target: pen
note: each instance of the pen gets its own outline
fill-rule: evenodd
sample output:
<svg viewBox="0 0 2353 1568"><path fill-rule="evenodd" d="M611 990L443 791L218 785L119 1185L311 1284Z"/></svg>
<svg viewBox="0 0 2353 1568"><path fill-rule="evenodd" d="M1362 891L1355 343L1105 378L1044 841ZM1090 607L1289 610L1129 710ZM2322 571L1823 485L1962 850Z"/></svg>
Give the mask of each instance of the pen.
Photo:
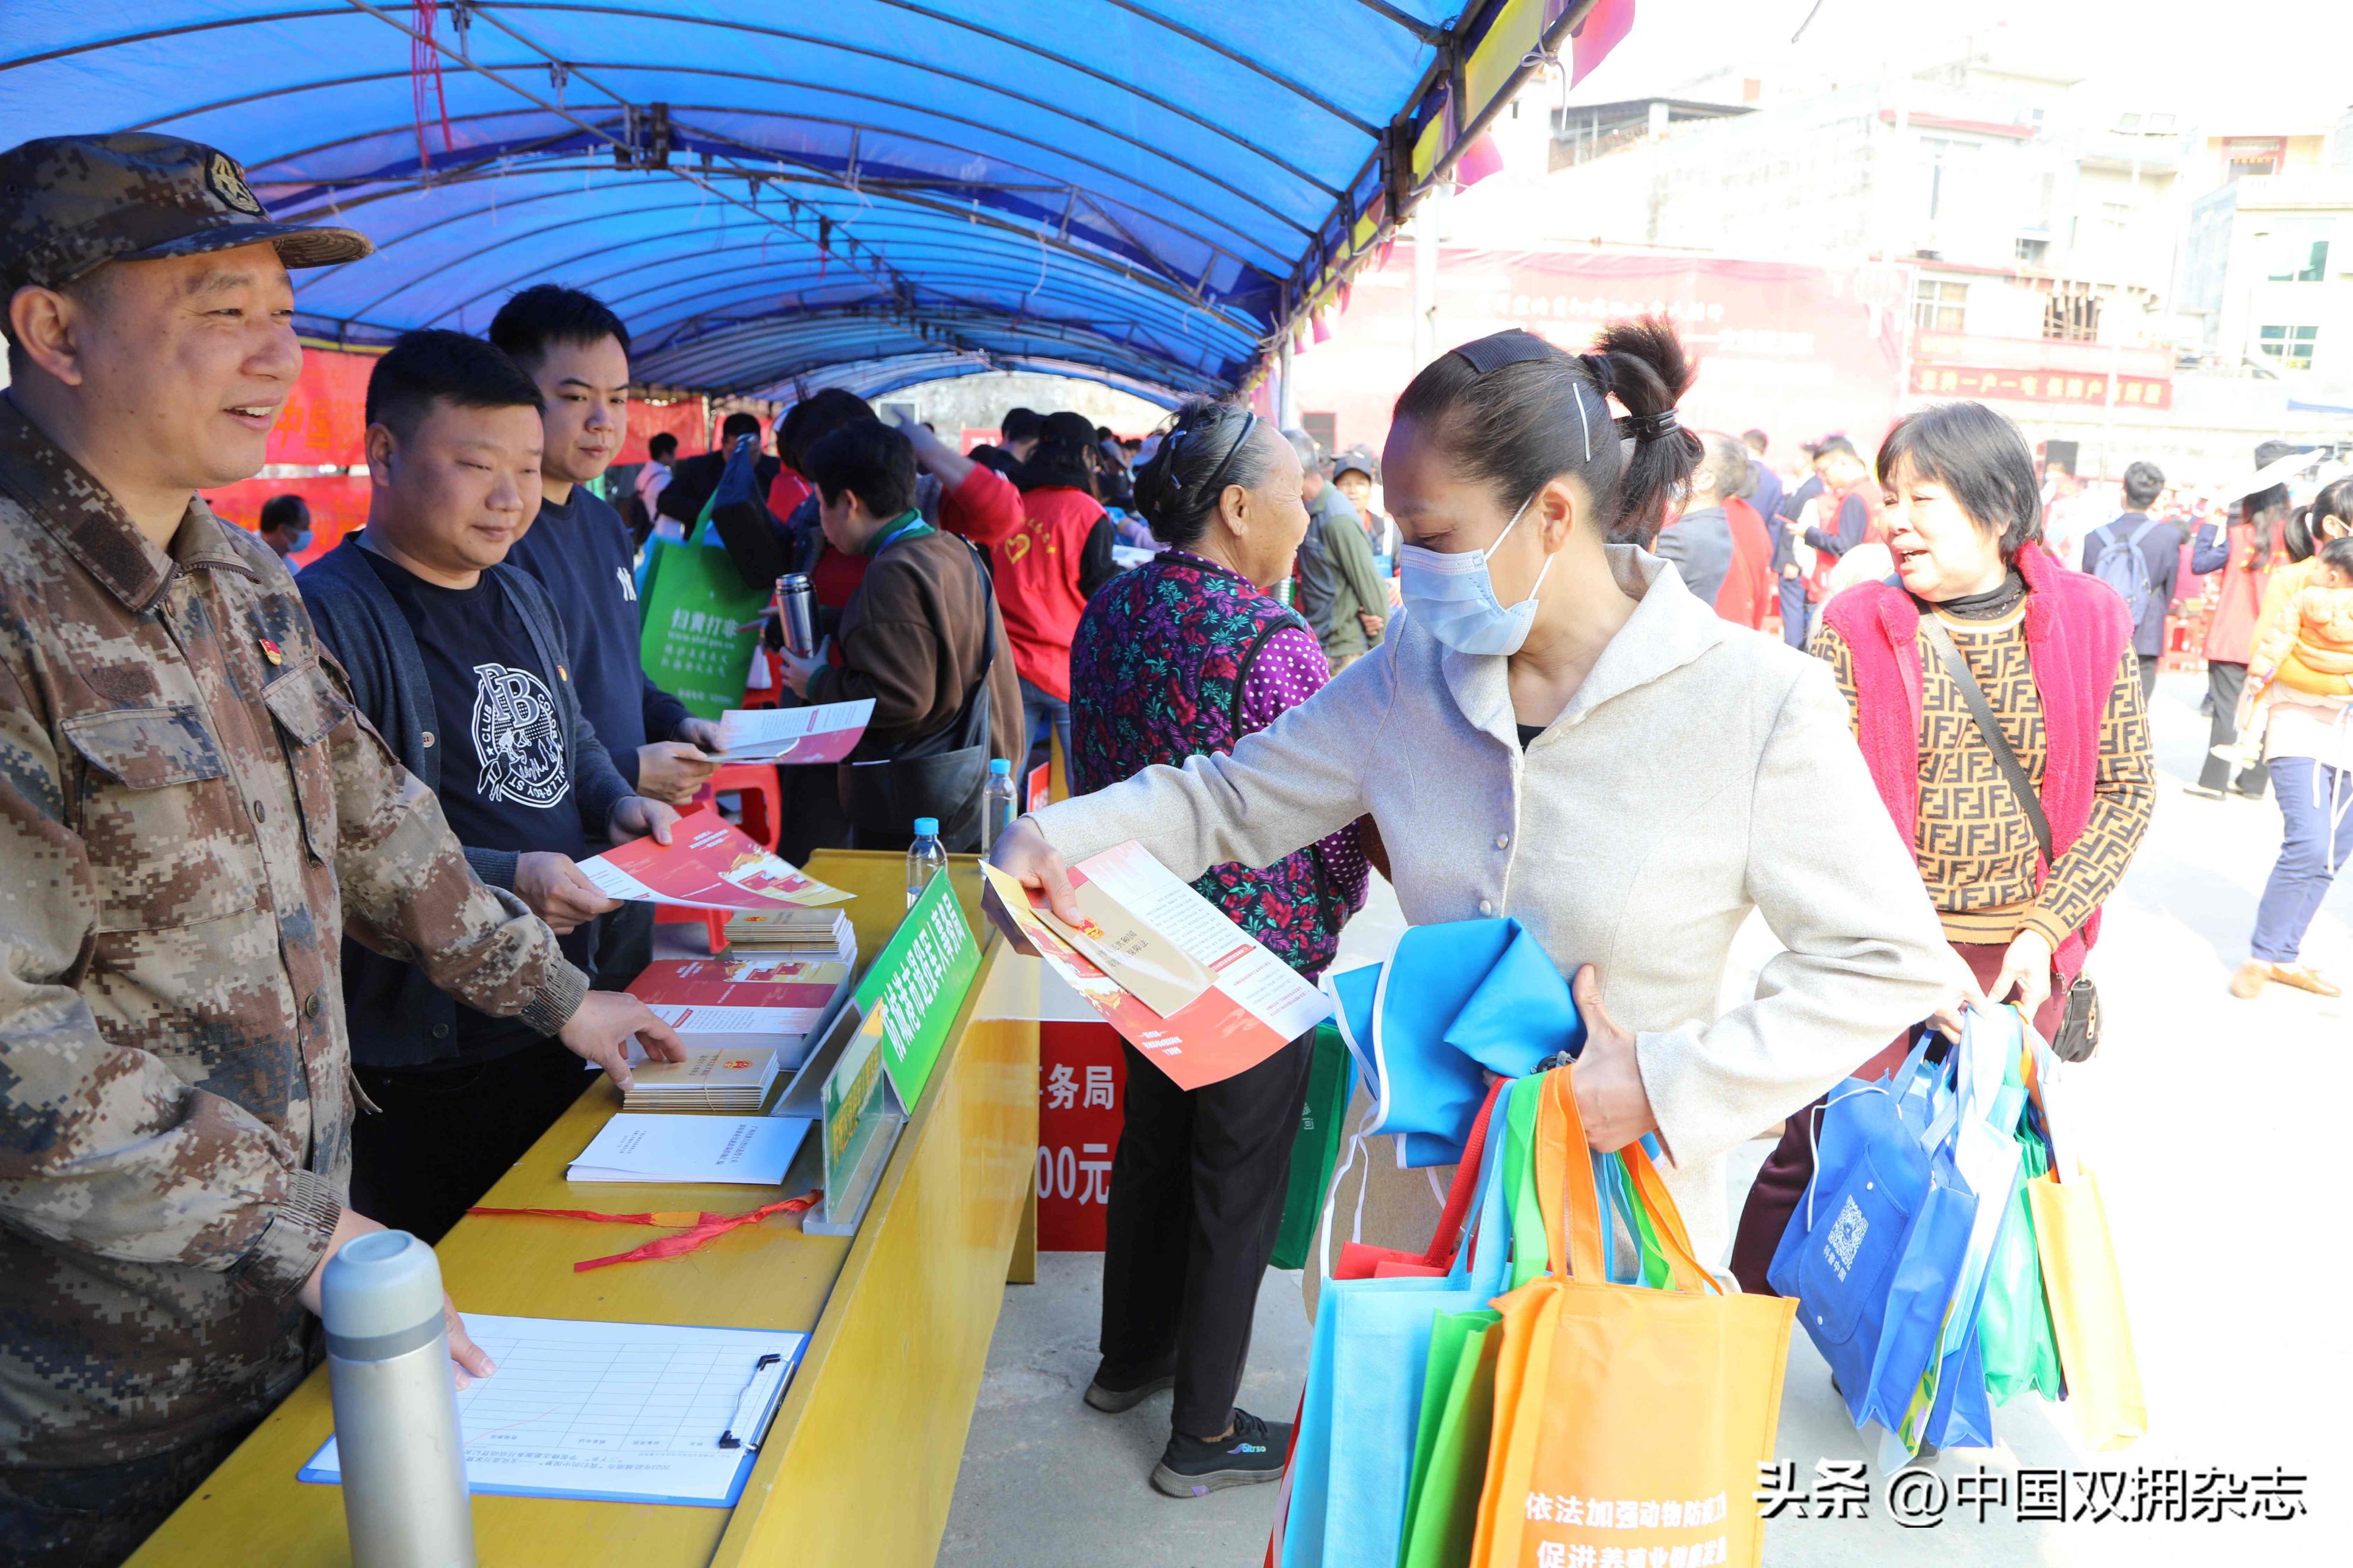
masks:
<svg viewBox="0 0 2353 1568"><path fill-rule="evenodd" d="M746 1447L756 1450L760 1445L758 1424L762 1413L784 1376L782 1354L765 1353L758 1357L729 1426L717 1441L722 1449ZM773 1367L776 1374L772 1381L768 1374Z"/></svg>

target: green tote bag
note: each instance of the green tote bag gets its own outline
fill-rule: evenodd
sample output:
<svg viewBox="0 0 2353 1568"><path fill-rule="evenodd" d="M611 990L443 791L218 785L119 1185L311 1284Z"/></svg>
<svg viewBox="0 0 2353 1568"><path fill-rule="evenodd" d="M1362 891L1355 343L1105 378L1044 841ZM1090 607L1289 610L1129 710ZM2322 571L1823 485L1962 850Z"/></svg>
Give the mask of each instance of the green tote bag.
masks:
<svg viewBox="0 0 2353 1568"><path fill-rule="evenodd" d="M1306 1094L1293 1149L1282 1219L1271 1263L1274 1268L1303 1268L1310 1256L1323 1205L1334 1175L1354 1081L1353 1060L1337 1028L1328 1021L1316 1028Z"/></svg>

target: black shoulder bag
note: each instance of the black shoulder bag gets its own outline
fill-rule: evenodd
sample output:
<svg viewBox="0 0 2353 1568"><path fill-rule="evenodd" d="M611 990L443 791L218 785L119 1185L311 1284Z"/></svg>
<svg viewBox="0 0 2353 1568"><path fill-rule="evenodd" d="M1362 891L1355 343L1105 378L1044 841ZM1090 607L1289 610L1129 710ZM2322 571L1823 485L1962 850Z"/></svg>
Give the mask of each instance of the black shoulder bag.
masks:
<svg viewBox="0 0 2353 1568"><path fill-rule="evenodd" d="M987 774L992 719L989 688L997 636L991 573L979 551L965 542L984 591L981 619L983 649L977 679L958 712L939 731L896 747L888 758L838 763L838 793L851 828L853 847L904 846L916 817L934 816L940 822L942 846L951 853L974 853L979 847L982 789Z"/></svg>
<svg viewBox="0 0 2353 1568"><path fill-rule="evenodd" d="M1923 632L1959 689L2008 784L2028 816L2046 863L2055 867L2054 841L2046 814L2022 764L2002 731L1987 698L1949 635L1933 611L1920 616ZM2088 974L2079 974L2066 993L2063 1016L2051 1047L2062 1060L2074 1063L2089 1059L2099 1047L2102 1022L2097 989Z"/></svg>

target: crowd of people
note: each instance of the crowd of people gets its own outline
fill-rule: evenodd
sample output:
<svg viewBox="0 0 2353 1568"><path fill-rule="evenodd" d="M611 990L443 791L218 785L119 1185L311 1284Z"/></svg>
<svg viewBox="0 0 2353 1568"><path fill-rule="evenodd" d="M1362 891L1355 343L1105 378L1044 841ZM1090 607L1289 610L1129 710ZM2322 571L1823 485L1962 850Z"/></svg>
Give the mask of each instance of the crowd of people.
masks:
<svg viewBox="0 0 2353 1568"><path fill-rule="evenodd" d="M2096 526L2000 414L1961 403L1907 415L1869 457L1835 434L1777 469L1767 436L1686 429L1677 410L1695 372L1666 323L1616 322L1583 354L1511 331L1440 355L1403 389L1384 451L1334 452L1233 401L1190 402L1151 436L1125 438L1074 412L1013 409L969 452L842 389L723 420L707 453L661 434L619 475L632 383L628 324L593 293L546 282L507 299L484 334L412 331L375 359L365 393L367 523L299 571L313 526L299 495L272 499L251 533L216 519L199 492L251 476L300 369L289 268L366 263L359 233L281 224L220 197L215 149L142 135L47 139L0 154L0 274L10 378L0 409L0 649L10 680L0 711L0 1559L35 1564L118 1561L287 1394L314 1356L320 1272L340 1244L385 1225L437 1240L581 1092L583 1058L627 1083L628 1044L675 1060L680 1041L622 990L651 958L651 910L603 896L578 863L612 842L668 834L718 769L718 729L646 672L639 585L657 546L717 549L745 585L808 579L813 642L766 630L782 701L873 703L859 748L839 767L785 769L780 849L900 847L931 816L952 850L977 849L987 764L1065 763L1071 795L999 837L994 858L1076 920L1065 865L1135 838L1301 973L1321 974L1377 869L1415 923L1514 916L1574 981L1588 1032L1574 1089L1597 1148L1655 1137L1695 1243L1754 1291L1811 1169L1810 1104L1970 1006L2015 1000L2047 1037L2089 1050L2099 1025L2084 958L2154 809L2148 700L2185 609L2203 616L2213 751L2195 795L2277 795L2286 832L2234 990L2337 990L2298 956L2353 830L2353 479L2297 510L2274 488L2219 510L2137 462ZM1277 1475L1284 1429L1235 1405L1311 1060L1306 1037L1240 1076L1182 1091L1132 1049L1109 1204L1096 1409L1176 1391L1155 1485L1178 1497ZM1754 1000L1716 1016L1717 978L1752 910L1782 942ZM1726 1236L1725 1155L1777 1123L1786 1131ZM1435 1213L1420 1173L1404 1173L1390 1214L1418 1246ZM491 1370L449 1314L460 1369Z"/></svg>

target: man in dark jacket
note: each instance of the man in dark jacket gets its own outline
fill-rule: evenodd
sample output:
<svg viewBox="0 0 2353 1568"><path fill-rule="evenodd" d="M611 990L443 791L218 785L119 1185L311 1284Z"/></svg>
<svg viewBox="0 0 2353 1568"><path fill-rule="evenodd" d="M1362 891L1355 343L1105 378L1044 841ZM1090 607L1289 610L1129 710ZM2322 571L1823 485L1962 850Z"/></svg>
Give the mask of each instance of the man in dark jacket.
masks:
<svg viewBox="0 0 2353 1568"><path fill-rule="evenodd" d="M322 643L344 664L359 710L430 789L481 882L513 892L555 931L567 958L586 967L597 916L618 907L590 885L575 864L615 836L667 838L674 810L632 793L580 710L561 620L537 580L500 563L538 510L542 399L534 384L497 348L466 334L436 331L407 333L373 367L366 401L370 523L297 580ZM358 1081L380 1111L360 1117L353 1131L353 1203L388 1225L435 1241L547 1128L587 1083L577 1057L525 1022L481 1015L444 996L416 966L345 942L343 982Z"/></svg>
<svg viewBox="0 0 2353 1568"><path fill-rule="evenodd" d="M1297 550L1296 608L1309 621L1335 672L1379 644L1389 609L1386 588L1376 569L1368 533L1346 496L1326 479L1314 438L1300 429L1283 432L1299 457L1303 474L1301 494L1309 514L1309 527Z"/></svg>
<svg viewBox="0 0 2353 1568"><path fill-rule="evenodd" d="M1818 473L1810 472L1800 485L1786 492L1770 513L1758 509L1775 537L1771 566L1777 584L1784 639L1790 647L1807 647L1810 631L1810 608L1805 574L1795 554L1796 532L1786 526L1801 516L1806 503L1821 494L1824 484ZM1810 464L1819 457L1819 446L1800 445Z"/></svg>
<svg viewBox="0 0 2353 1568"><path fill-rule="evenodd" d="M627 526L616 510L587 487L608 468L627 435L628 370L627 329L607 307L588 293L544 283L511 297L493 320L488 336L535 382L544 401L539 512L505 558L547 589L574 656L573 682L583 713L610 755L613 766L636 793L683 809L717 767L718 727L654 684L642 668L638 598ZM599 984L625 987L651 960L653 905L632 902L605 917L594 958Z"/></svg>
<svg viewBox="0 0 2353 1568"><path fill-rule="evenodd" d="M1757 575L1764 564L1761 540L1745 549L1726 505L1738 500L1749 479L1749 461L1743 447L1725 434L1703 433L1704 455L1691 477L1688 505L1677 521L1659 533L1652 549L1661 558L1673 563L1687 589L1725 619L1754 627L1753 615L1761 617ZM1750 529L1760 527L1752 515L1745 520Z"/></svg>
<svg viewBox="0 0 2353 1568"><path fill-rule="evenodd" d="M740 410L723 416L718 443L712 450L672 462L670 480L662 488L655 507L659 516L673 518L691 529L714 491L737 438L749 434L756 443L763 428L758 415ZM765 498L781 468L781 461L772 454L763 454L755 463L755 494Z"/></svg>
<svg viewBox="0 0 2353 1568"><path fill-rule="evenodd" d="M2165 481L2161 471L2153 464L2137 460L2127 467L2122 480L2126 510L2110 522L2085 535L2081 570L2089 574L2147 586L2147 597L2140 605L2133 637L2145 701L2153 695L2166 637L2166 622L2176 593L2181 559L2182 534L2179 527L2147 517L2147 510L2161 494ZM2139 572L2102 571L2100 563L2112 551L2136 551L2141 557Z"/></svg>
<svg viewBox="0 0 2353 1568"><path fill-rule="evenodd" d="M838 633L820 658L782 654L786 684L811 703L873 700L875 706L853 763L904 757L939 740L973 700L986 670L989 708L988 756L1010 759L1022 755L1028 742L1015 663L980 553L962 538L933 529L914 508L916 460L906 435L871 420L842 426L807 449L805 472L816 487L825 536L834 551L867 559L868 570L842 612ZM860 847L881 847L861 832Z"/></svg>
<svg viewBox="0 0 2353 1568"><path fill-rule="evenodd" d="M1746 498L1768 528L1776 526L1784 487L1779 477L1765 460L1769 443L1767 432L1753 427L1743 434L1742 442L1748 455L1755 479L1754 488Z"/></svg>

